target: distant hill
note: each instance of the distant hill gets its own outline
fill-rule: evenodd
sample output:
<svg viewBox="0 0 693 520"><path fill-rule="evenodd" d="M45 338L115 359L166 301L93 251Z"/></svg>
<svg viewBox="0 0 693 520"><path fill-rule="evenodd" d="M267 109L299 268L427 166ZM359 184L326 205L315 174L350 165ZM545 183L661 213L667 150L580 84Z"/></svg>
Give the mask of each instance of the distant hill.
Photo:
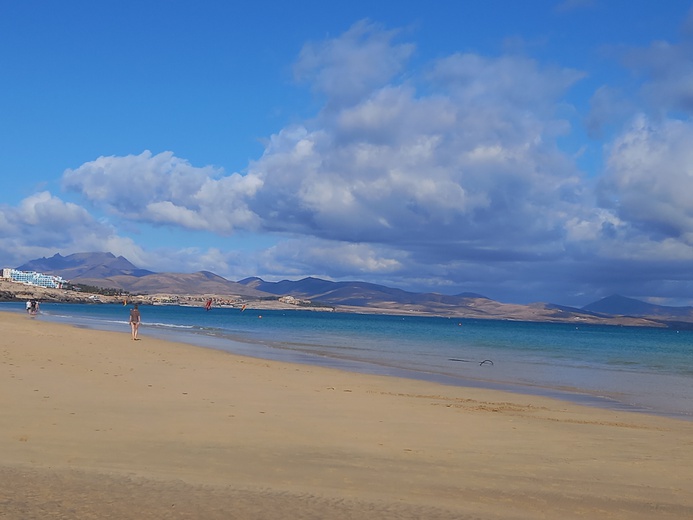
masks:
<svg viewBox="0 0 693 520"><path fill-rule="evenodd" d="M501 303L475 293L463 293L456 295L444 295L436 293L414 293L375 284L360 282L334 282L311 277L295 281L268 282L256 277L250 277L237 282L264 292L279 295L289 295L301 299L306 299L342 310L350 310L360 312L406 314L411 313L455 317L490 319L509 319L524 321L587 323L608 323L634 325L660 325L647 320L636 318L627 318L615 320L606 315L574 308L540 303L525 305Z"/></svg>
<svg viewBox="0 0 693 520"><path fill-rule="evenodd" d="M95 286L121 289L134 294L166 294L181 295L185 294L212 295L233 295L250 297L260 299L274 296L226 279L216 274L204 271L193 273L155 273L140 277L120 275L99 279L81 278L76 281Z"/></svg>
<svg viewBox="0 0 693 520"><path fill-rule="evenodd" d="M652 317L672 319L678 319L693 320L693 307L683 307L665 306L647 303L639 300L618 295L613 295L582 307L582 310L592 312L610 315L645 317Z"/></svg>
<svg viewBox="0 0 693 520"><path fill-rule="evenodd" d="M152 274L154 272L138 268L122 256L116 257L111 253L79 253L65 256L57 254L49 258L42 258L30 261L16 268L22 271L33 271L60 276L68 280L75 281L79 279L98 279L121 275L139 277Z"/></svg>
<svg viewBox="0 0 693 520"><path fill-rule="evenodd" d="M237 282L261 291L277 295L290 295L297 298L314 300L321 303L333 305L358 306L382 305L384 303L419 306L429 304L456 305L467 305L471 299L488 299L483 296L472 293L465 293L454 296L431 293L415 293L376 284L355 281L349 282L335 282L309 277L296 281L285 280L277 282L268 282L256 277L251 277Z"/></svg>

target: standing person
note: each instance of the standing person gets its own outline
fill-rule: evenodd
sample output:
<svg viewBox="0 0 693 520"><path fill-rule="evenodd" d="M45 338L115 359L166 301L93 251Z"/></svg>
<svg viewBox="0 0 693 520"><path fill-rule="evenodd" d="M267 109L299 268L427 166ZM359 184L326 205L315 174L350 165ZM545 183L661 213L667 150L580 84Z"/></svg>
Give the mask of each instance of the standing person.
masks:
<svg viewBox="0 0 693 520"><path fill-rule="evenodd" d="M130 316L129 320L131 327L132 336L132 340L138 340L138 334L139 326L141 322L141 317L140 312L138 308L138 304L136 302L133 307L130 311Z"/></svg>
<svg viewBox="0 0 693 520"><path fill-rule="evenodd" d="M27 314L30 314L31 310L31 301L29 300L27 300L26 305L26 310Z"/></svg>

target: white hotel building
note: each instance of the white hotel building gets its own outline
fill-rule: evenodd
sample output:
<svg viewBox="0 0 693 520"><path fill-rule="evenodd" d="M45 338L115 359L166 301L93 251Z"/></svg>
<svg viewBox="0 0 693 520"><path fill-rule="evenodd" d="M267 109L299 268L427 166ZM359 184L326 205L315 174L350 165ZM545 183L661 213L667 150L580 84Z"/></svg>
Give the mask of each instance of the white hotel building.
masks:
<svg viewBox="0 0 693 520"><path fill-rule="evenodd" d="M52 288L61 288L68 282L61 277L49 275L31 271L27 272L9 268L3 268L1 272L1 277L2 279L29 285Z"/></svg>

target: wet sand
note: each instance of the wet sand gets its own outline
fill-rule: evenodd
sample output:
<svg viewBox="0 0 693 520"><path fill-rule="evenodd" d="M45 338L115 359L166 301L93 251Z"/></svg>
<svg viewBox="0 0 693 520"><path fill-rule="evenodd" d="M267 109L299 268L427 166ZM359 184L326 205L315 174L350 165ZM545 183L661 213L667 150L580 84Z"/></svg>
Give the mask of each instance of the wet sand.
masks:
<svg viewBox="0 0 693 520"><path fill-rule="evenodd" d="M150 338L132 342L127 328L121 333L89 330L47 322L14 313L0 313L0 519L88 518L151 519L379 518L418 519L532 519L541 518L676 519L693 517L693 422L582 406L544 398L345 372L318 367L266 361Z"/></svg>

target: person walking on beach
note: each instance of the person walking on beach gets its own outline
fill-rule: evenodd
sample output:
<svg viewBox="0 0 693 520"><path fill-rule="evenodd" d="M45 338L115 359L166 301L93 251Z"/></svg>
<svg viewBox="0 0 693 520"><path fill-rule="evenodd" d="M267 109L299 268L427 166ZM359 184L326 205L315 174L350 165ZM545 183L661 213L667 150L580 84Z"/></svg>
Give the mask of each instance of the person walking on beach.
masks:
<svg viewBox="0 0 693 520"><path fill-rule="evenodd" d="M136 302L133 307L130 311L130 316L129 320L131 327L132 336L132 340L138 340L138 334L139 326L141 322L141 317L140 312L138 308L138 304Z"/></svg>

